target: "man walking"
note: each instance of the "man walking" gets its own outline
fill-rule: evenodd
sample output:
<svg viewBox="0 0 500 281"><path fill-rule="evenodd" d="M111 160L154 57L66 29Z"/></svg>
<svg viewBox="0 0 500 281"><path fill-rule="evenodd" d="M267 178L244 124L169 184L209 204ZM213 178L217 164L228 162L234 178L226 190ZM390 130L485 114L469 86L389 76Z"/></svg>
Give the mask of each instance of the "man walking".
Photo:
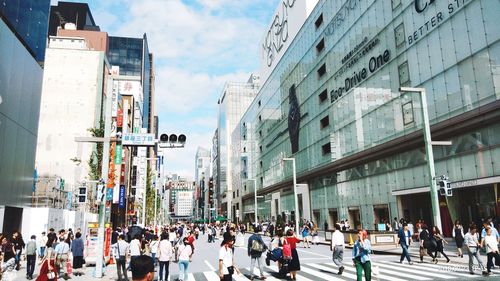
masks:
<svg viewBox="0 0 500 281"><path fill-rule="evenodd" d="M402 253L400 259L400 263L402 263L405 257L410 265L412 265L413 264L410 257L408 249L412 241L411 233L410 232L406 223L404 223L402 228L399 230L398 235L398 245L399 243L402 249Z"/></svg>
<svg viewBox="0 0 500 281"><path fill-rule="evenodd" d="M344 268L342 261L343 261L344 243L344 237L340 230L341 228L339 224L335 224L335 231L332 235L331 244L331 250L333 251L333 255L332 257L333 261L339 268L338 275L342 275Z"/></svg>
<svg viewBox="0 0 500 281"><path fill-rule="evenodd" d="M263 241L260 235L261 230L261 226L256 225L255 229L255 233L249 237L248 242L248 254L251 258L251 264L250 268L251 280L254 280L254 275L253 270L255 266L255 262L257 262L259 267L260 275L260 280L267 279L264 275L262 266L261 257L262 253L266 251L267 247Z"/></svg>
<svg viewBox="0 0 500 281"><path fill-rule="evenodd" d="M116 262L117 266L117 270L118 280L121 281L128 281L126 266L126 262L129 250L129 244L125 241L125 237L122 233L118 238L118 242L116 244L116 248L118 256L118 258Z"/></svg>
<svg viewBox="0 0 500 281"><path fill-rule="evenodd" d="M33 279L33 275L35 267L36 261L36 248L37 250L36 241L36 236L32 234L31 239L27 244L26 247L27 271L26 278L29 280Z"/></svg>
<svg viewBox="0 0 500 281"><path fill-rule="evenodd" d="M487 274L484 265L479 256L479 252L478 250L480 246L478 239L477 228L474 224L470 226L469 232L466 233L464 237L464 241L468 251L469 261L469 272L472 276L474 273L474 258L477 260L480 268L483 272L483 276Z"/></svg>

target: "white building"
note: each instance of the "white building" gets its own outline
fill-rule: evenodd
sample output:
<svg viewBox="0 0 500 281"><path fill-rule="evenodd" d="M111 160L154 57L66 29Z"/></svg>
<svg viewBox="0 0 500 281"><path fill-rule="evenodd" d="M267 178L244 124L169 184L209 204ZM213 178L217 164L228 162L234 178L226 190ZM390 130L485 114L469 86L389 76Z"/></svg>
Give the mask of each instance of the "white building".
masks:
<svg viewBox="0 0 500 281"><path fill-rule="evenodd" d="M39 176L60 177L65 180L65 190L73 190L84 182L88 180L89 168L88 163L96 144L75 142L75 137L92 136L88 129L98 127L101 116L103 89L103 81L106 69L105 51L91 49L85 38L79 37L60 37L50 37L46 55L42 93L36 157L36 164Z"/></svg>
<svg viewBox="0 0 500 281"><path fill-rule="evenodd" d="M175 216L179 217L186 216L192 216L192 209L194 201L194 191L177 191L176 194L176 200L175 209L174 207Z"/></svg>
<svg viewBox="0 0 500 281"><path fill-rule="evenodd" d="M195 196L195 216L197 219L204 218L208 218L207 214L208 208L207 202L208 190L208 182L210 177L211 163L211 157L210 150L200 147L198 147L195 160L195 190L196 188Z"/></svg>

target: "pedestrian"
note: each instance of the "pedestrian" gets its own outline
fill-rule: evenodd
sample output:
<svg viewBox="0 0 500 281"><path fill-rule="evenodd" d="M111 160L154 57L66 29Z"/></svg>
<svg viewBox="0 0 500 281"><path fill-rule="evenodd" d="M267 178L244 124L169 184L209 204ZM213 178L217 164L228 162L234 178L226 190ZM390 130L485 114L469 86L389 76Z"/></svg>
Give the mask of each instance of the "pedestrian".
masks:
<svg viewBox="0 0 500 281"><path fill-rule="evenodd" d="M55 232L54 228L50 228L49 231L49 233L47 235L47 240L48 240L52 238L54 240L52 241L57 241L57 234ZM55 248L55 245L54 246Z"/></svg>
<svg viewBox="0 0 500 281"><path fill-rule="evenodd" d="M25 246L21 233L18 231L14 231L13 235L12 236L12 242L14 246L15 252L16 256L15 254L16 270L19 271L20 269L20 264L22 251Z"/></svg>
<svg viewBox="0 0 500 281"><path fill-rule="evenodd" d="M448 244L448 243L441 234L441 233L438 227L437 226L433 226L433 236L436 240L437 244L434 255L434 263L438 264L436 263L438 262L437 258L437 254L438 252L442 254L447 260L446 263L449 263L450 261L449 257L444 253L444 243Z"/></svg>
<svg viewBox="0 0 500 281"><path fill-rule="evenodd" d="M367 281L371 281L371 259L370 255L371 251L371 243L368 238L368 234L366 230L360 230L358 233L358 238L354 245L352 253L353 260L353 264L356 269L357 281L362 281L363 270L364 271L365 279Z"/></svg>
<svg viewBox="0 0 500 281"><path fill-rule="evenodd" d="M301 233L302 231L303 241L303 247L306 248L306 243L307 245L307 247L310 248L309 241L308 243L309 230L309 226L308 228L307 224L304 224Z"/></svg>
<svg viewBox="0 0 500 281"><path fill-rule="evenodd" d="M69 255L70 247L63 235L59 237L59 242L56 247L55 250L56 254L56 267L58 275L62 273L63 271L63 273L62 277L66 280L70 278L69 277L67 269L67 265Z"/></svg>
<svg viewBox="0 0 500 281"><path fill-rule="evenodd" d="M83 268L84 260L84 242L82 238L81 239L82 235L80 232L76 232L75 237L75 238L72 242L70 247L73 258L73 265L74 273L72 273L76 276L80 276L84 274L83 273L81 269Z"/></svg>
<svg viewBox="0 0 500 281"><path fill-rule="evenodd" d="M273 223L270 224L268 230L269 228L270 237L274 237L274 235L275 227Z"/></svg>
<svg viewBox="0 0 500 281"><path fill-rule="evenodd" d="M27 271L26 278L29 280L33 279L33 275L35 268L36 261L37 257L36 258L37 247L36 236L32 234L31 239L27 244L26 247Z"/></svg>
<svg viewBox="0 0 500 281"><path fill-rule="evenodd" d="M54 242L56 238L52 236L48 236L48 240L46 246L44 258L42 258L40 271L36 281L40 281L57 280L58 278L57 269L55 264L56 256L57 255L53 246Z"/></svg>
<svg viewBox="0 0 500 281"><path fill-rule="evenodd" d="M9 271L9 272L14 270L16 265L15 256L15 251L13 243L5 236L2 236L1 241L0 253L4 254L3 255L3 260L1 264L2 268L1 267L1 272Z"/></svg>
<svg viewBox="0 0 500 281"><path fill-rule="evenodd" d="M45 231L41 233L41 238L40 236L39 240L37 244L39 247L38 253L40 258L44 258L43 257L45 253L46 246L45 246L47 242L47 236Z"/></svg>
<svg viewBox="0 0 500 281"><path fill-rule="evenodd" d="M463 227L458 219L457 221L456 219L453 230L452 235L455 240L458 253L458 257L459 257L463 258L463 254L462 249L464 241L464 236Z"/></svg>
<svg viewBox="0 0 500 281"><path fill-rule="evenodd" d="M332 258L333 262L339 267L338 275L342 275L344 268L342 261L343 261L344 245L344 236L341 232L340 230L341 228L339 224L335 224L335 230L333 234L332 233L331 244L331 250L333 251Z"/></svg>
<svg viewBox="0 0 500 281"><path fill-rule="evenodd" d="M477 228L475 224L473 224L469 227L469 231L465 234L464 239L464 240L467 250L469 258L469 272L472 276L474 273L474 257L478 262L478 264L483 273L483 275L487 275L487 271L486 271L483 263L479 255L479 248L481 245L478 240L478 237Z"/></svg>
<svg viewBox="0 0 500 281"><path fill-rule="evenodd" d="M325 219L324 226L324 231L326 232L328 229L328 223Z"/></svg>
<svg viewBox="0 0 500 281"><path fill-rule="evenodd" d="M162 281L168 281L169 269L169 264L172 257L172 246L169 240L169 235L165 232L161 234L161 239L158 245L158 256L160 269L159 270L159 280ZM162 273L165 272L165 274Z"/></svg>
<svg viewBox="0 0 500 281"><path fill-rule="evenodd" d="M116 248L118 257L116 263L117 269L118 281L128 281L126 266L127 258L130 249L130 245L125 240L125 235L121 233L118 237L118 240L116 244Z"/></svg>
<svg viewBox="0 0 500 281"><path fill-rule="evenodd" d="M168 234L169 243L170 242L172 247L174 246L176 239L176 235L175 230L172 226Z"/></svg>
<svg viewBox="0 0 500 281"><path fill-rule="evenodd" d="M405 223L404 223L402 228L399 230L398 235L398 243L401 247L402 248L402 252L400 258L400 263L402 263L404 259L405 257L410 265L412 265L413 264L410 257L409 252L409 247L412 241L412 236L407 224Z"/></svg>
<svg viewBox="0 0 500 281"><path fill-rule="evenodd" d="M486 235L483 240L482 246L486 249L487 255L487 271L486 275L490 275L491 273L491 268L493 268L493 257L495 260L495 264L496 266L500 266L500 260L498 245L498 240L493 234L492 227L488 225L486 228Z"/></svg>
<svg viewBox="0 0 500 281"><path fill-rule="evenodd" d="M189 242L187 237L183 239L183 242L179 247L177 255L179 267L179 281L187 281L188 279L188 270L189 264L192 260L192 258L193 250L191 245Z"/></svg>
<svg viewBox="0 0 500 281"><path fill-rule="evenodd" d="M260 235L260 233L262 230L261 226L257 225L255 228L255 233L250 236L248 240L247 251L248 254L251 258L251 264L250 268L251 280L255 279L253 275L254 274L253 270L256 262L257 262L260 273L260 279L263 280L267 278L264 275L261 258L262 253L266 251L268 247L265 244Z"/></svg>
<svg viewBox="0 0 500 281"><path fill-rule="evenodd" d="M427 254L431 257L433 262L434 262L435 258L433 252L434 252L437 245L435 240L431 235L429 232L428 227L424 222L421 226L421 230L419 236L419 249L420 263L423 263L423 257Z"/></svg>
<svg viewBox="0 0 500 281"><path fill-rule="evenodd" d="M394 219L391 225L392 226L392 230L396 232L400 231L399 230L399 223L396 216L395 218L394 216Z"/></svg>
<svg viewBox="0 0 500 281"><path fill-rule="evenodd" d="M286 232L286 237L284 240L284 244L289 244L291 249L292 258L289 264L289 269L291 277L292 280L296 280L296 275L297 271L300 271L300 262L297 250L296 249L296 244L301 242L301 240L297 238L295 234L292 229L288 229L287 234Z"/></svg>
<svg viewBox="0 0 500 281"><path fill-rule="evenodd" d="M142 235L136 234L133 239L130 243L129 247L130 249L130 261L129 268L131 268L130 264L136 259L141 256L142 252L141 247L141 240L140 242L141 236Z"/></svg>
<svg viewBox="0 0 500 281"><path fill-rule="evenodd" d="M221 244L221 247L219 251L219 276L222 281L233 281L232 276L236 270L237 274L241 274L240 270L239 270L234 261L233 246L235 241L233 236L226 236Z"/></svg>
<svg viewBox="0 0 500 281"><path fill-rule="evenodd" d="M152 239L150 243L151 255L155 268L157 265L157 253L159 241L159 237L155 235L154 236L153 234Z"/></svg>
<svg viewBox="0 0 500 281"><path fill-rule="evenodd" d="M140 256L133 260L130 264L131 269L132 273L132 280L135 281L152 281L154 280L155 270L154 265L151 258L149 256L143 255L145 256Z"/></svg>

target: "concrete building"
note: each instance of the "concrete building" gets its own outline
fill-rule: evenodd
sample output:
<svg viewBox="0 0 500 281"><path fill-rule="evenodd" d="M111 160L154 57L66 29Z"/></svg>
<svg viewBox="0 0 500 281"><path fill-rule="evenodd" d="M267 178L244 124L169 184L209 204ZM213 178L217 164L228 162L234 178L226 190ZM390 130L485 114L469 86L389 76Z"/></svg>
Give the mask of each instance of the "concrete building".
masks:
<svg viewBox="0 0 500 281"><path fill-rule="evenodd" d="M191 218L193 215L194 193L193 189L189 191L181 190L183 191L179 190L176 193L176 201L174 211L176 217L181 218L179 217L184 217Z"/></svg>
<svg viewBox="0 0 500 281"><path fill-rule="evenodd" d="M216 167L218 172L214 174L214 178L218 199L220 206L220 214L231 220L233 217L232 211L233 189L231 157L232 155L232 133L235 129L239 121L246 110L257 94L259 87L259 77L253 73L247 82L227 82L223 90L221 97L218 102L218 114L217 143L217 162Z"/></svg>
<svg viewBox="0 0 500 281"><path fill-rule="evenodd" d="M196 219L208 219L208 204L206 199L208 195L208 184L210 176L211 159L211 155L209 150L201 147L198 147L195 159L195 198L194 215Z"/></svg>
<svg viewBox="0 0 500 281"><path fill-rule="evenodd" d="M454 1L393 1L371 0L349 1L320 0L308 16L298 24L295 37L288 37L289 47L276 49L273 44L263 44L263 58L261 63L268 73L256 98L240 122L242 129L245 124L259 149L251 151L252 178L256 181L259 195L265 196L259 203L259 211L272 220L279 216L292 218L296 210L303 219L311 219L322 227L325 221L331 227L337 220L348 219L353 228L376 229L378 223L394 217L432 222L429 177L422 133L422 105L417 94L399 92L400 86L425 87L433 140L452 140L451 146L433 148L437 175L449 175L454 196L439 196L439 210L445 235L450 235L454 219L460 219L464 224L500 214L498 191L500 179L500 127L500 77L497 72L500 56L499 2L484 0L458 2ZM296 158L299 189L299 209L295 210L294 204L291 163L283 160L284 156ZM243 197L244 212L253 210L254 196L248 192ZM293 7L283 6L289 15L305 1L296 1ZM288 16L288 24L293 27L300 18ZM280 53L280 59L274 64L276 52ZM271 58L271 64L264 58Z"/></svg>
<svg viewBox="0 0 500 281"><path fill-rule="evenodd" d="M23 208L31 205L31 195L33 191L35 178L35 159L43 76L43 70L40 64L43 64L47 35L50 0L33 0L19 1L5 0L0 7L0 194L0 232L6 233L22 228Z"/></svg>

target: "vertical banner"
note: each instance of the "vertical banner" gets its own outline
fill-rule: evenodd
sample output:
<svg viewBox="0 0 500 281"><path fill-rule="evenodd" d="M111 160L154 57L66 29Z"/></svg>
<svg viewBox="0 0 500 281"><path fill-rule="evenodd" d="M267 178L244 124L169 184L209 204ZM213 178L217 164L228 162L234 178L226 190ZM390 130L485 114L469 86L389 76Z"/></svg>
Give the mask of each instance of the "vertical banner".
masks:
<svg viewBox="0 0 500 281"><path fill-rule="evenodd" d="M123 134L129 133L128 132L128 119L129 119L128 115L129 105L129 101L126 99L124 99L123 104L123 131L122 129Z"/></svg>
<svg viewBox="0 0 500 281"><path fill-rule="evenodd" d="M114 160L116 165L118 165L122 163L122 145L116 145L116 151Z"/></svg>
<svg viewBox="0 0 500 281"><path fill-rule="evenodd" d="M110 146L110 157L108 177L107 188L112 188L114 187L115 173L115 166L114 161L115 155L116 143L114 142L112 142Z"/></svg>
<svg viewBox="0 0 500 281"><path fill-rule="evenodd" d="M126 190L125 185L120 185L119 194L119 207L120 209L124 209L125 208L125 204Z"/></svg>

